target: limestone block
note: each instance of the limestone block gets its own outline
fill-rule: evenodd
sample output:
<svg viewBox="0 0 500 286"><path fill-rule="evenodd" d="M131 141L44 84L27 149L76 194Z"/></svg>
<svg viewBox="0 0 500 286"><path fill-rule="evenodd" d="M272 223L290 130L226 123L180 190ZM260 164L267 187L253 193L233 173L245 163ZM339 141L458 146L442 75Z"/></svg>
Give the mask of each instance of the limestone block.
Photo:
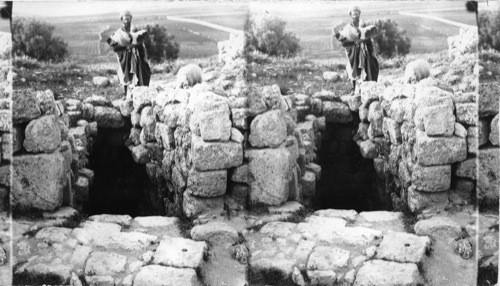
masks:
<svg viewBox="0 0 500 286"><path fill-rule="evenodd" d="M224 110L218 110L202 112L199 116L201 121L199 123L201 136L204 141L228 141L231 135L231 129L232 125L231 121L229 117L230 113L228 107Z"/></svg>
<svg viewBox="0 0 500 286"><path fill-rule="evenodd" d="M165 237L160 243L154 255L153 263L180 268L199 268L203 262L203 258L208 249L206 242L197 242L192 240L179 237Z"/></svg>
<svg viewBox="0 0 500 286"><path fill-rule="evenodd" d="M338 271L342 268L347 266L350 256L350 252L346 250L336 247L320 246L315 247L308 260L307 265L307 270L329 270Z"/></svg>
<svg viewBox="0 0 500 286"><path fill-rule="evenodd" d="M291 155L285 147L273 149L261 149L247 150L246 154L249 160L249 169L250 204L281 205L288 199L289 191L289 180L291 168L288 157Z"/></svg>
<svg viewBox="0 0 500 286"><path fill-rule="evenodd" d="M141 268L135 277L133 285L136 286L176 286L180 285L191 286L201 286L202 284L199 280L194 269L190 268L185 268L165 267L158 265L148 265Z"/></svg>
<svg viewBox="0 0 500 286"><path fill-rule="evenodd" d="M143 107L151 105L153 100L157 95L158 94L156 90L156 89L145 86L138 86L133 88L130 92L133 102L134 109L140 111Z"/></svg>
<svg viewBox="0 0 500 286"><path fill-rule="evenodd" d="M369 105L368 114L368 121L371 123L382 120L384 116L384 112L381 103L378 101L374 101Z"/></svg>
<svg viewBox="0 0 500 286"><path fill-rule="evenodd" d="M425 192L417 191L412 185L408 190L408 205L413 212L421 210L428 208L444 208L449 202L448 193L447 191L441 192Z"/></svg>
<svg viewBox="0 0 500 286"><path fill-rule="evenodd" d="M480 149L478 154L479 168L478 174L477 183L478 198L488 204L498 205L500 182L500 149L496 148L487 148L485 149Z"/></svg>
<svg viewBox="0 0 500 286"><path fill-rule="evenodd" d="M215 170L226 169L232 167L236 167L242 164L243 160L243 149L241 144L234 142L205 142L199 137L193 134L191 142L192 150L192 161L195 168L199 171Z"/></svg>
<svg viewBox="0 0 500 286"><path fill-rule="evenodd" d="M431 245L431 241L429 237L421 237L410 233L394 232L390 232L385 235L377 251L376 258L386 260L404 263L421 263L424 259L427 251Z"/></svg>
<svg viewBox="0 0 500 286"><path fill-rule="evenodd" d="M497 114L493 119L491 122L490 129L489 139L491 143L495 146L498 146L499 144L499 131L500 127L499 120L499 115Z"/></svg>
<svg viewBox="0 0 500 286"><path fill-rule="evenodd" d="M456 109L456 118L458 122L469 125L477 125L478 115L478 108L476 103L460 103L455 105Z"/></svg>
<svg viewBox="0 0 500 286"><path fill-rule="evenodd" d="M467 130L464 126L457 122L455 122L455 126L454 135L455 135L461 138L466 138L467 136Z"/></svg>
<svg viewBox="0 0 500 286"><path fill-rule="evenodd" d="M276 110L257 115L251 124L250 128L250 132L249 141L252 146L257 147L276 147L280 145L285 139L287 135L286 128L286 123L283 116L283 112Z"/></svg>
<svg viewBox="0 0 500 286"><path fill-rule="evenodd" d="M364 140L362 141L368 140L368 131L369 125L368 123L360 122L358 126L358 129L356 135L359 139Z"/></svg>
<svg viewBox="0 0 500 286"><path fill-rule="evenodd" d="M156 121L155 115L151 106L146 106L141 110L140 115L139 125L143 128L147 126L154 125Z"/></svg>
<svg viewBox="0 0 500 286"><path fill-rule="evenodd" d="M417 265L413 263L399 263L381 260L369 260L371 261L364 262L358 272L353 286L415 286L421 283L422 281Z"/></svg>
<svg viewBox="0 0 500 286"><path fill-rule="evenodd" d="M376 146L373 142L371 139L363 141L359 144L361 154L364 158L371 159L376 158L378 155L378 151Z"/></svg>
<svg viewBox="0 0 500 286"><path fill-rule="evenodd" d="M384 93L385 87L386 86L382 83L371 81L368 81L361 83L357 89L359 89L361 94L361 98L362 106L367 107L369 106L371 102L378 100Z"/></svg>
<svg viewBox="0 0 500 286"><path fill-rule="evenodd" d="M390 142L395 145L401 144L402 140L401 129L401 124L397 123L398 122L388 117L384 117L383 120L383 130L384 136L389 138Z"/></svg>
<svg viewBox="0 0 500 286"><path fill-rule="evenodd" d="M186 216L190 218L194 218L201 214L214 213L219 214L223 212L224 204L224 197L222 196L218 197L206 198L197 197L189 194L188 192L184 192L183 197L183 210Z"/></svg>
<svg viewBox="0 0 500 286"><path fill-rule="evenodd" d="M0 131L5 132L9 132L12 125L12 114L10 110L0 110Z"/></svg>
<svg viewBox="0 0 500 286"><path fill-rule="evenodd" d="M314 196L314 195L316 191L316 177L315 173L310 171L306 171L302 177L301 176L300 181L302 188L304 197L305 196Z"/></svg>
<svg viewBox="0 0 500 286"><path fill-rule="evenodd" d="M410 106L411 104L410 100L408 99L396 99L391 102L388 114L392 119L399 123L403 123L405 116L406 106Z"/></svg>
<svg viewBox="0 0 500 286"><path fill-rule="evenodd" d="M495 115L499 113L499 105L500 97L497 95L500 94L500 84L497 82L493 82L489 83L481 83L479 86L479 94L478 101L479 117L482 118L489 116Z"/></svg>
<svg viewBox="0 0 500 286"><path fill-rule="evenodd" d="M193 195L201 197L215 197L223 195L226 193L227 181L227 170L207 171L203 172L199 172L192 168L189 172L186 191Z"/></svg>
<svg viewBox="0 0 500 286"><path fill-rule="evenodd" d="M345 104L341 102L329 101L324 101L323 104L323 114L325 117L327 123L347 123L352 121L353 117L350 108Z"/></svg>
<svg viewBox="0 0 500 286"><path fill-rule="evenodd" d="M456 176L464 178L469 178L475 180L476 180L476 174L478 166L478 159L474 157L472 157L457 164L457 167L455 173Z"/></svg>
<svg viewBox="0 0 500 286"><path fill-rule="evenodd" d="M418 191L429 192L438 192L447 190L450 188L451 180L451 165L431 166L425 167L416 165L413 170L412 175L412 183Z"/></svg>
<svg viewBox="0 0 500 286"><path fill-rule="evenodd" d="M196 226L191 229L191 238L196 241L209 241L213 243L221 240L225 240L231 242L229 243L234 243L238 238L238 231L227 223L225 222L209 222L209 223L201 225Z"/></svg>
<svg viewBox="0 0 500 286"><path fill-rule="evenodd" d="M415 152L419 164L423 166L441 165L460 162L466 159L467 155L467 148L466 139L454 136L450 137L429 137L423 132L417 129L416 139Z"/></svg>
<svg viewBox="0 0 500 286"><path fill-rule="evenodd" d="M13 164L14 173L13 176L13 183L11 191L12 207L18 207L23 210L36 209L49 211L53 211L61 206L63 198L63 189L66 179L64 172L64 159L61 153L55 152L50 154L22 155L14 157Z"/></svg>
<svg viewBox="0 0 500 286"><path fill-rule="evenodd" d="M235 109L231 109L233 125L235 127L243 130L247 130L249 128L248 123L249 110L246 108L237 108L239 109L233 108Z"/></svg>
<svg viewBox="0 0 500 286"><path fill-rule="evenodd" d="M422 113L424 129L428 136L452 136L454 132L455 118L453 114L453 110L450 106L444 105L438 105L421 108L416 111Z"/></svg>
<svg viewBox="0 0 500 286"><path fill-rule="evenodd" d="M426 235L434 238L441 237L458 238L461 234L462 229L460 225L451 219L447 217L435 216L428 219L418 221L414 227L416 234L422 236Z"/></svg>
<svg viewBox="0 0 500 286"><path fill-rule="evenodd" d="M124 118L120 112L114 108L110 107L96 106L94 109L94 118L98 125L98 127L105 128L122 128L125 124Z"/></svg>
<svg viewBox="0 0 500 286"><path fill-rule="evenodd" d="M168 125L160 122L157 122L155 126L155 137L156 141L161 143L164 149L169 150L173 149L175 147L174 130L169 127ZM131 135L132 137L132 133L131 131Z"/></svg>
<svg viewBox="0 0 500 286"><path fill-rule="evenodd" d="M110 252L104 252L96 251L91 253L89 257L85 266L85 274L89 276L97 276L116 275L125 270L125 268L127 261L127 257L122 255Z"/></svg>
<svg viewBox="0 0 500 286"><path fill-rule="evenodd" d="M13 123L17 124L30 121L42 115L41 110L38 104L35 91L30 89L16 89L13 93L12 102L13 100L12 111Z"/></svg>
<svg viewBox="0 0 500 286"><path fill-rule="evenodd" d="M141 164L145 164L149 162L150 161L150 157L148 151L148 149L143 145L140 145L136 146L130 146L129 148L132 154L132 157L136 163Z"/></svg>
<svg viewBox="0 0 500 286"><path fill-rule="evenodd" d="M55 116L56 115L47 115L31 121L27 126L25 130L25 139L23 145L25 149L29 152L36 153L44 152L45 153L51 153L60 145L61 141L61 130L59 124L59 122Z"/></svg>

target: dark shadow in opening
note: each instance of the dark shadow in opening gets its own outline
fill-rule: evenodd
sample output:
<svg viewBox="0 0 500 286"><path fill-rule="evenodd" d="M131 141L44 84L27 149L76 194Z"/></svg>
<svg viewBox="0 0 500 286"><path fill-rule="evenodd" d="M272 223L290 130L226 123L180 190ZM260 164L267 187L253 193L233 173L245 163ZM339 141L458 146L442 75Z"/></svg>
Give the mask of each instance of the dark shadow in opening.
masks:
<svg viewBox="0 0 500 286"><path fill-rule="evenodd" d="M321 179L317 182L316 193L314 204L314 209L353 209L359 212L364 211L380 210L384 209L383 204L379 201L377 188L378 180L373 164L373 160L363 158L360 152L358 145L353 140L353 136L357 130L358 126L358 122L346 124L327 124L326 131L322 133L322 138L320 151L318 154L318 163L322 168L322 172Z"/></svg>
<svg viewBox="0 0 500 286"><path fill-rule="evenodd" d="M145 165L141 165L134 162L130 151L125 145L125 141L128 137L130 126L126 126L120 129L99 128L98 133L89 158L89 168L94 171L94 183L89 192L89 202L84 208L90 215L95 214L127 214L133 217L140 215L155 215L153 208L147 207L150 205L146 195L152 186L147 175Z"/></svg>

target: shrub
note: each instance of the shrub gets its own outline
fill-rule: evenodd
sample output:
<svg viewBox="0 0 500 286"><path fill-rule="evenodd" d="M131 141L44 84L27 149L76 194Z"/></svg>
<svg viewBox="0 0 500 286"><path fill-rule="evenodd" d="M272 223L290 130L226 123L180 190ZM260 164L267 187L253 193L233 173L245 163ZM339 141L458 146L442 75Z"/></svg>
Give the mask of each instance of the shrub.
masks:
<svg viewBox="0 0 500 286"><path fill-rule="evenodd" d="M60 37L54 37L53 34L55 27L47 23L31 19L31 20L20 18L14 20L12 24L12 36L13 54L16 56L28 56L39 61L53 61L58 62L63 61L68 54L67 45Z"/></svg>
<svg viewBox="0 0 500 286"><path fill-rule="evenodd" d="M478 18L479 38L479 47L482 49L491 49L500 50L500 10L495 11L487 12L480 13Z"/></svg>
<svg viewBox="0 0 500 286"><path fill-rule="evenodd" d="M258 51L271 56L288 57L294 57L300 50L299 40L294 33L285 31L286 22L275 16L271 16L267 14L259 14L254 17L248 19L245 25L246 39L246 52L254 50Z"/></svg>
<svg viewBox="0 0 500 286"><path fill-rule="evenodd" d="M377 28L378 33L372 38L377 53L383 56L388 58L392 57L396 55L405 55L409 53L411 45L411 41L406 35L406 31L400 28L397 23L389 19L380 19L373 23Z"/></svg>
<svg viewBox="0 0 500 286"><path fill-rule="evenodd" d="M149 58L152 62L159 63L165 60L174 60L178 58L180 48L179 44L175 41L175 37L167 33L165 27L158 24L152 25L147 25L139 29L144 29L148 31L149 37L144 41L148 54Z"/></svg>

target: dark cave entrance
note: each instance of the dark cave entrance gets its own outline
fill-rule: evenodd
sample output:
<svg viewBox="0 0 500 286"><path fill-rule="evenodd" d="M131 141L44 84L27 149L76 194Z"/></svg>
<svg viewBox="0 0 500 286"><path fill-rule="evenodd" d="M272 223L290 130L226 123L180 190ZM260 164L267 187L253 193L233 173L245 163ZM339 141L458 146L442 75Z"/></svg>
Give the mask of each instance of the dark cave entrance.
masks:
<svg viewBox="0 0 500 286"><path fill-rule="evenodd" d="M89 191L89 202L83 206L88 215L99 214L127 214L133 217L141 215L157 215L162 212L152 204L161 205L149 196L155 188L155 186L148 176L146 169L146 165L136 163L133 158L130 150L125 144L131 128L130 122L126 126L118 129L104 128L99 128L98 133L89 156L89 168L94 171L94 182Z"/></svg>
<svg viewBox="0 0 500 286"><path fill-rule="evenodd" d="M358 212L365 211L381 210L385 209L378 195L379 186L379 180L373 164L373 160L362 157L359 147L353 139L358 127L358 121L345 124L333 123L327 123L326 129L322 134L321 147L318 154L318 163L322 168L322 172L321 179L317 182L316 193L314 204L314 209L353 209Z"/></svg>

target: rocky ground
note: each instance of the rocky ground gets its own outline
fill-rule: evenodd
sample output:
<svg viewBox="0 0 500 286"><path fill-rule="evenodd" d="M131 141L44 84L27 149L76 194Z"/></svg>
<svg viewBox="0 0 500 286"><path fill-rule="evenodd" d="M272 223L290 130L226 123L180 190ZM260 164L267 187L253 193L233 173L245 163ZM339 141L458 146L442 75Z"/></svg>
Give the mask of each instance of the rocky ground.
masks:
<svg viewBox="0 0 500 286"><path fill-rule="evenodd" d="M290 202L281 207L269 209L259 214L242 212L229 217L225 214L208 216L198 219L186 238L181 234L186 232L176 217L131 217L127 215L96 215L79 222L76 210L65 207L54 213L46 213L38 220L18 218L14 223L14 251L15 255L14 284L39 285L44 284L97 285L344 285L474 285L477 267L474 252L477 243L473 238L478 217L471 208L446 212L423 213L415 225L409 225L403 213L380 211L358 213L353 210L320 210L304 217L301 204ZM482 249L480 257L491 255L498 247L498 215L481 216L480 239L489 241L488 247Z"/></svg>

